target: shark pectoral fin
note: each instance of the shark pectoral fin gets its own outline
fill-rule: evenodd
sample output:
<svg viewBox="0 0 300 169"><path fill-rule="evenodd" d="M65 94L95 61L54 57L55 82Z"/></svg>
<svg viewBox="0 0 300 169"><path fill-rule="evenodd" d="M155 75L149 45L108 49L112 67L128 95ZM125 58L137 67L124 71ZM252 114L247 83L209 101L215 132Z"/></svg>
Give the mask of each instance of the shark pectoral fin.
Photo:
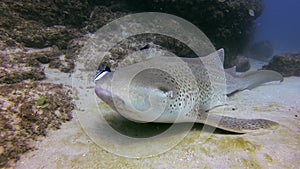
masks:
<svg viewBox="0 0 300 169"><path fill-rule="evenodd" d="M279 81L282 82L283 80L283 76L279 73L275 71L269 70L258 70L260 71L252 72L251 72L244 74L242 78L244 79L244 81L248 83L246 87L248 89L253 89L255 87L264 83L275 81Z"/></svg>
<svg viewBox="0 0 300 169"><path fill-rule="evenodd" d="M209 114L206 119L203 123L228 131L239 133L247 133L263 129L267 129L270 130L275 129L280 125L276 122L270 121L271 120L261 119L241 119L225 116L217 115L213 114Z"/></svg>

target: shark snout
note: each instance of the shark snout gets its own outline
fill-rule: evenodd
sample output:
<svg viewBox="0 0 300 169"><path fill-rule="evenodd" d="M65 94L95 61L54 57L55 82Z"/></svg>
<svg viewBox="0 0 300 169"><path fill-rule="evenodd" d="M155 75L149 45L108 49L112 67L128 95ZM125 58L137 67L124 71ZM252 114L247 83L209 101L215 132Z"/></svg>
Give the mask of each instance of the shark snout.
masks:
<svg viewBox="0 0 300 169"><path fill-rule="evenodd" d="M111 82L112 76L108 75L106 75L100 79L95 81L95 92L98 97L103 101L109 105L113 108L115 108L113 101L113 99L111 87Z"/></svg>

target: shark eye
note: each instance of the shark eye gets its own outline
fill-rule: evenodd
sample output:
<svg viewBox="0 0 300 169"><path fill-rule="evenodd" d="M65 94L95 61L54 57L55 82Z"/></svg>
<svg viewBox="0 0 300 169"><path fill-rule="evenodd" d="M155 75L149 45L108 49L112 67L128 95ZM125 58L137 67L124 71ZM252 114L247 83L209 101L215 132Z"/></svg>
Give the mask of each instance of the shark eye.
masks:
<svg viewBox="0 0 300 169"><path fill-rule="evenodd" d="M158 89L163 92L166 96L170 98L174 98L174 92L173 91L168 89L164 87L159 87Z"/></svg>
<svg viewBox="0 0 300 169"><path fill-rule="evenodd" d="M109 67L105 65L106 66L104 66L96 72L96 73L94 77L94 82L95 82L101 78L105 75L110 73L111 71Z"/></svg>
<svg viewBox="0 0 300 169"><path fill-rule="evenodd" d="M165 93L169 91L170 90L165 87L159 87L158 89Z"/></svg>

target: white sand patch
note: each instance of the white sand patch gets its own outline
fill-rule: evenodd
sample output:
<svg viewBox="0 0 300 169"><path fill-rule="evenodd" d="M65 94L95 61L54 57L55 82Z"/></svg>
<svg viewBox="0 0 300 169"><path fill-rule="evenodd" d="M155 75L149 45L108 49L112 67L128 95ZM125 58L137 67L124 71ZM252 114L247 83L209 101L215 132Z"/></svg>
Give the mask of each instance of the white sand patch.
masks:
<svg viewBox="0 0 300 169"><path fill-rule="evenodd" d="M72 82L71 73L64 73L60 71L57 69L52 69L48 68L48 65L46 65L44 66L44 70L46 77L46 79L44 81L46 82L58 84L63 84L71 86L72 84Z"/></svg>

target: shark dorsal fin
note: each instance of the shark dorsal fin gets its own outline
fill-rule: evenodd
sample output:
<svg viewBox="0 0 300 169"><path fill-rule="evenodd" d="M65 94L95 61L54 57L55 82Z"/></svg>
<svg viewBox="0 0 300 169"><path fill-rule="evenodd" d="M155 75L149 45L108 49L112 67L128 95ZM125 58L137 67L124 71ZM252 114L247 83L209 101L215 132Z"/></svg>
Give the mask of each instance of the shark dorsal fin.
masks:
<svg viewBox="0 0 300 169"><path fill-rule="evenodd" d="M224 49L222 48L217 51L217 52L222 64L224 64L224 56L225 58Z"/></svg>
<svg viewBox="0 0 300 169"><path fill-rule="evenodd" d="M224 49L222 48L220 49L219 50L212 53L206 56L202 57L200 57L201 61L202 61L206 68L212 68L210 69L214 70L218 69L219 71L223 71L224 55Z"/></svg>
<svg viewBox="0 0 300 169"><path fill-rule="evenodd" d="M233 66L233 67L226 69L225 68L226 73L230 74L231 75L236 75L236 66Z"/></svg>

